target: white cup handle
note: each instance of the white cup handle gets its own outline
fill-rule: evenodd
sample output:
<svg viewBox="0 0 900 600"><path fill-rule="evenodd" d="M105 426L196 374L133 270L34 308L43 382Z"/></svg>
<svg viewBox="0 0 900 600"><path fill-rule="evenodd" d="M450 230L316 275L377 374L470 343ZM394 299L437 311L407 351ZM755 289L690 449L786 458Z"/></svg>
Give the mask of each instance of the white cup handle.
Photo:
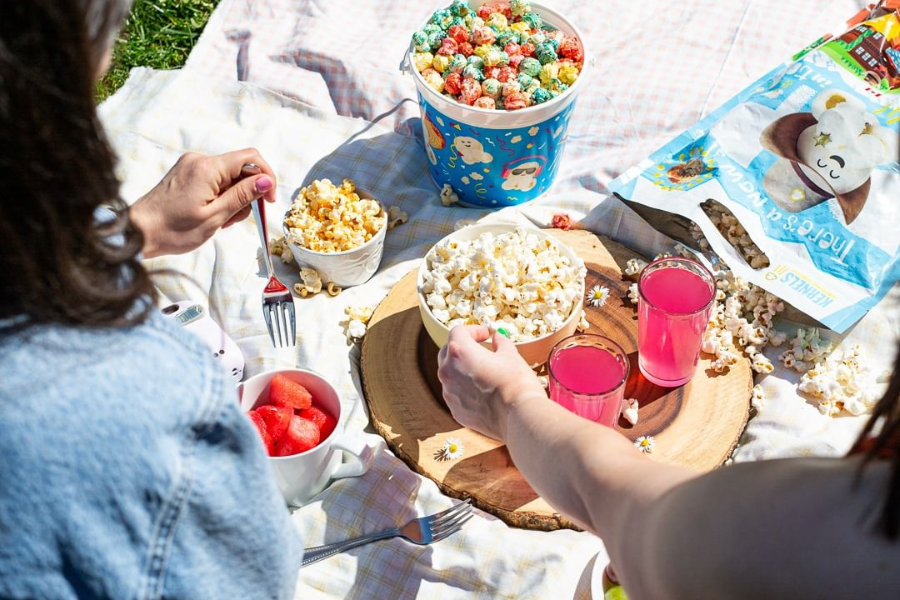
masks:
<svg viewBox="0 0 900 600"><path fill-rule="evenodd" d="M331 475L331 479L336 479L361 476L368 471L374 460L374 451L366 442L364 437L357 435L352 435L342 434L332 443L332 447L337 450L342 451L350 456L352 460L348 462L342 462Z"/></svg>

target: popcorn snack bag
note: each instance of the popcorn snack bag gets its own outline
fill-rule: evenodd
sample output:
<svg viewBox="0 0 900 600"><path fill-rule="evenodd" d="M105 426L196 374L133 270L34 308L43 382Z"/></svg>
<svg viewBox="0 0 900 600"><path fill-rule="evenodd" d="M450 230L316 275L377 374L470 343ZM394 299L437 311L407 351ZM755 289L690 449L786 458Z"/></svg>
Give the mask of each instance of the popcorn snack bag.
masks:
<svg viewBox="0 0 900 600"><path fill-rule="evenodd" d="M423 137L430 175L439 188L449 185L464 206L496 208L523 204L540 196L551 187L566 142L568 123L587 63L580 35L574 25L554 11L525 0L497 2L454 0L449 7L438 9L412 37L405 64L415 79L422 118Z"/></svg>
<svg viewBox="0 0 900 600"><path fill-rule="evenodd" d="M829 328L842 332L859 319L887 292L900 275L898 220L900 216L900 164L898 160L898 132L900 128L900 19L896 10L880 8L864 14L856 25L838 37L814 44L771 72L610 184L611 190L652 223L669 222L661 229L691 246L710 246L737 274L776 295ZM689 218L701 231L685 226L679 235L670 212Z"/></svg>

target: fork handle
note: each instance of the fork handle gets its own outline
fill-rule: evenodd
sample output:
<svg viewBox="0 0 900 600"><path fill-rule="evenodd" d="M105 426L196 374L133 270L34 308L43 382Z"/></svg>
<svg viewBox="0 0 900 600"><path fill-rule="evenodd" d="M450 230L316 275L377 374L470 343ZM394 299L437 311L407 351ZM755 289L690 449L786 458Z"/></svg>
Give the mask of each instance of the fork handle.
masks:
<svg viewBox="0 0 900 600"><path fill-rule="evenodd" d="M252 211L256 222L267 270L268 277L271 277L274 271L269 248L267 233L267 228L265 220L265 209L263 204L264 200L261 198L251 202Z"/></svg>
<svg viewBox="0 0 900 600"><path fill-rule="evenodd" d="M347 540L305 549L301 566L306 566L319 561L323 559L366 544L379 540L401 536L400 528L392 528L382 531L368 534Z"/></svg>

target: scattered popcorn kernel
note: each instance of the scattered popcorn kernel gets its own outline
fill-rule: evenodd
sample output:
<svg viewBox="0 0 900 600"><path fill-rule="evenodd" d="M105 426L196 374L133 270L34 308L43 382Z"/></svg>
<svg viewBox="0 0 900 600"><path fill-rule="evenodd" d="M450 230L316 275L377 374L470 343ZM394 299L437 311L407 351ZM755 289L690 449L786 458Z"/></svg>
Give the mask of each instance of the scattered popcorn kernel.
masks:
<svg viewBox="0 0 900 600"><path fill-rule="evenodd" d="M879 373L874 373L868 366L868 360L861 345L857 344L848 349L838 349L817 361L812 368L808 368L800 380L799 390L818 399L818 409L822 414L833 417L846 413L853 415L861 415L869 412L885 392L887 385ZM819 339L817 330L801 330L797 335L805 342ZM816 331L814 336L810 331Z"/></svg>
<svg viewBox="0 0 900 600"><path fill-rule="evenodd" d="M448 207L459 202L459 197L450 185L451 184L444 184L440 193L441 202L443 206Z"/></svg>
<svg viewBox="0 0 900 600"><path fill-rule="evenodd" d="M751 406L758 411L760 411L764 408L766 400L765 395L760 385L757 384L752 388L751 393Z"/></svg>
<svg viewBox="0 0 900 600"><path fill-rule="evenodd" d="M269 253L273 256L277 256L286 264L291 264L294 262L294 258L289 246L283 236L280 236L269 241Z"/></svg>
<svg viewBox="0 0 900 600"><path fill-rule="evenodd" d="M638 422L639 416L638 412L639 406L637 398L623 398L622 403L622 416L632 425L636 425Z"/></svg>
<svg viewBox="0 0 900 600"><path fill-rule="evenodd" d="M388 228L389 230L399 225L407 222L409 217L407 213L396 206L392 206L388 208L387 216L388 220Z"/></svg>
<svg viewBox="0 0 900 600"><path fill-rule="evenodd" d="M329 282L326 287L327 293L331 296L337 296L342 292L342 288L338 285L333 282Z"/></svg>

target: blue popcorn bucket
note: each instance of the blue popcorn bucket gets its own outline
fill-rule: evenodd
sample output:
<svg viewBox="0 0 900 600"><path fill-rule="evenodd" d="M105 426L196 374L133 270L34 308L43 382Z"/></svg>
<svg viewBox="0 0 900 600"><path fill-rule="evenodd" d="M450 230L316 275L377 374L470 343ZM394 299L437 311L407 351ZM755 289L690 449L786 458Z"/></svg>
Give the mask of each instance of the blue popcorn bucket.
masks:
<svg viewBox="0 0 900 600"><path fill-rule="evenodd" d="M430 176L439 189L450 185L464 206L482 208L498 208L523 205L536 199L549 190L554 180L566 144L569 121L579 92L591 63L583 37L575 25L558 13L537 3L531 3L532 9L540 15L545 25L575 37L581 42L584 55L582 70L577 80L564 92L549 101L513 111L484 109L460 103L430 87L410 59L415 50L411 43L404 63L415 79L422 121L422 131ZM482 0L468 3L474 9L489 2Z"/></svg>

